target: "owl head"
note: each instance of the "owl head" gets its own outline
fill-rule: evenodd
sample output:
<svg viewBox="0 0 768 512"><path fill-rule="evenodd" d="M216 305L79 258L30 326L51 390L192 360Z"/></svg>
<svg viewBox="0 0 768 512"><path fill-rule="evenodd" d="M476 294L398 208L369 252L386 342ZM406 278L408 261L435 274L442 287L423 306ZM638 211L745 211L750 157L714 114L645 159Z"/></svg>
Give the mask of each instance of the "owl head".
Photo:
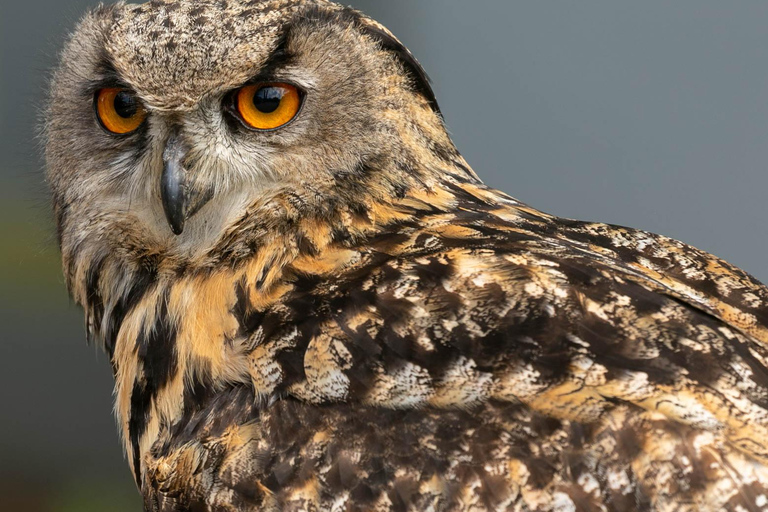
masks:
<svg viewBox="0 0 768 512"><path fill-rule="evenodd" d="M96 9L84 18L63 50L60 66L54 75L46 124L47 179L50 184L67 281L87 282L90 262L110 259L125 267L151 266L172 273L222 262L222 252L248 253L250 242L234 243L246 233L267 233L304 217L327 217L370 201L388 201L403 197L414 187L429 189L448 169L464 164L446 132L425 73L408 50L385 28L358 12L324 0L157 0L139 5L122 3Z"/></svg>

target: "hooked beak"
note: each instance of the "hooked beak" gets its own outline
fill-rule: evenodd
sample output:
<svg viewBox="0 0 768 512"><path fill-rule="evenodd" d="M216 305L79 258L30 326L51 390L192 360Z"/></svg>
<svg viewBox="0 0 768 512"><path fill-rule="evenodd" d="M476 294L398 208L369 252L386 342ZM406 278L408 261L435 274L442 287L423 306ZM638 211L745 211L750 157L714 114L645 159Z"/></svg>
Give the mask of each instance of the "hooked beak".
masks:
<svg viewBox="0 0 768 512"><path fill-rule="evenodd" d="M162 203L166 218L173 233L178 236L183 232L186 220L192 216L212 198L212 190L201 191L194 187L185 164L188 151L178 131L174 130L168 138L163 155L163 169L160 188Z"/></svg>

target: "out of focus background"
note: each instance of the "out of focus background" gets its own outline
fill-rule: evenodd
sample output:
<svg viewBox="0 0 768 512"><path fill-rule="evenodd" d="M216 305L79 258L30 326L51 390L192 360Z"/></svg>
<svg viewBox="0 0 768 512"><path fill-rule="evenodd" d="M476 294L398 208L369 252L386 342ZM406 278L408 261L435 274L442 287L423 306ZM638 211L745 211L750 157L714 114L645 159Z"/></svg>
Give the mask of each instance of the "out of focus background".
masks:
<svg viewBox="0 0 768 512"><path fill-rule="evenodd" d="M459 148L485 181L540 209L564 216L629 225L672 236L724 257L765 281L768 276L768 1L723 2L719 0L582 0L578 2L499 0L358 0L352 4L383 22L409 46L431 75L445 118ZM111 411L111 377L107 358L85 343L81 311L68 300L63 284L47 204L35 124L45 99L46 79L65 35L94 0L3 0L0 10L0 511L138 511L142 508L121 450Z"/></svg>

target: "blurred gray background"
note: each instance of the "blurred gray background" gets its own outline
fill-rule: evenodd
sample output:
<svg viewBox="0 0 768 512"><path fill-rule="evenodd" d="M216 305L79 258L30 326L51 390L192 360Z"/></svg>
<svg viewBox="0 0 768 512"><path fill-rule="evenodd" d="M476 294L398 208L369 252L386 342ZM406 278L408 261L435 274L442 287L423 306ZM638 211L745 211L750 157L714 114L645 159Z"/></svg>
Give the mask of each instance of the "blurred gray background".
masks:
<svg viewBox="0 0 768 512"><path fill-rule="evenodd" d="M768 281L768 205L765 200L768 176L768 2L705 0L581 0L577 2L534 0L360 0L352 3L384 23L409 46L431 75L446 121L461 151L485 181L540 209L564 216L629 225L672 236L719 255ZM0 447L0 509L34 511L137 511L141 507L121 451L111 411L111 376L106 358L84 342L81 311L66 298L49 218L35 132L38 110L44 103L46 76L66 34L86 8L98 2L83 0L3 0L0 9Z"/></svg>

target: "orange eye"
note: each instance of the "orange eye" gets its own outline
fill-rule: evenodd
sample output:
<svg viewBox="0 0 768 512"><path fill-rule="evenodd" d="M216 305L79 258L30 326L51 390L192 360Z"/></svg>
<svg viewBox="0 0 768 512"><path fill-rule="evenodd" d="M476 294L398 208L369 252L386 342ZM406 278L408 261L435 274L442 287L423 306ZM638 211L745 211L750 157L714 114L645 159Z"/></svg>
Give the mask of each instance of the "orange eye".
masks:
<svg viewBox="0 0 768 512"><path fill-rule="evenodd" d="M116 88L105 88L98 91L96 98L96 108L99 120L105 129L116 134L126 134L134 131L140 127L147 115L146 111L134 93L126 89Z"/></svg>
<svg viewBox="0 0 768 512"><path fill-rule="evenodd" d="M298 89L293 85L282 83L263 83L245 86L236 93L236 105L237 111L244 122L250 127L260 130L270 130L278 128L290 122L299 112L301 105L301 96Z"/></svg>

